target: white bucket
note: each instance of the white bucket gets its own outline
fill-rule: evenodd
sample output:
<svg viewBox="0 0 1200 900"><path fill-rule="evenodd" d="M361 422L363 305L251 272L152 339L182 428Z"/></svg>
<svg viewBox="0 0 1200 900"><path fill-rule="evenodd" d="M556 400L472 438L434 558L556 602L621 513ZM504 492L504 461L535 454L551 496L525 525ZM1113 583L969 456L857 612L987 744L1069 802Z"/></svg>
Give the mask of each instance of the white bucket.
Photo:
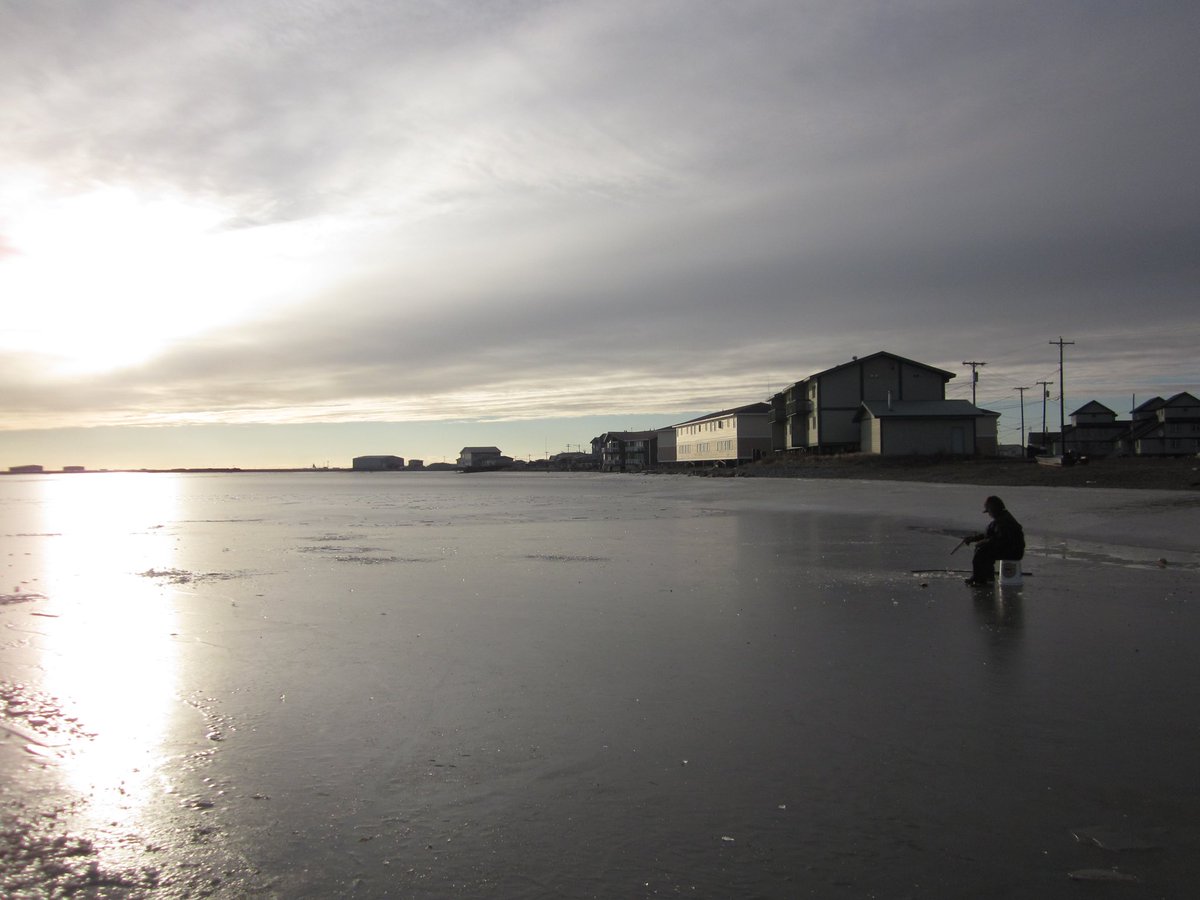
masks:
<svg viewBox="0 0 1200 900"><path fill-rule="evenodd" d="M1018 586L1022 584L1022 579L1021 562L1018 560L1000 560L1000 575L999 582L1001 586Z"/></svg>

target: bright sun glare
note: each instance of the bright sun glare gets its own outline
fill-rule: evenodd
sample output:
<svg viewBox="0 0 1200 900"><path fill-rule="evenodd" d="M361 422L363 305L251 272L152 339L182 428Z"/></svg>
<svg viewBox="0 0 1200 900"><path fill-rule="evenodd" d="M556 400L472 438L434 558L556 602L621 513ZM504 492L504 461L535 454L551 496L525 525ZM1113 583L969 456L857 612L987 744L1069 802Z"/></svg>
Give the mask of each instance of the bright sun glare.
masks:
<svg viewBox="0 0 1200 900"><path fill-rule="evenodd" d="M114 475L45 479L40 503L48 550L42 580L48 599L43 666L47 691L60 700L86 736L61 751L60 765L69 783L86 801L88 810L97 822L133 828L145 804L163 789L160 783L167 723L176 707L177 658L171 634L175 627L172 608L154 584L136 574L156 566L170 566L173 558L172 533L161 525L177 518L177 482L156 476Z"/></svg>
<svg viewBox="0 0 1200 900"><path fill-rule="evenodd" d="M96 372L142 361L154 355L166 343L186 333L197 310L179 298L173 282L187 285L190 247L212 229L221 218L216 211L190 206L182 200L144 199L128 189L104 188L80 195L56 199L41 199L10 218L6 228L10 252L0 267L0 293L13 300L6 329L8 349L44 355L64 374Z"/></svg>
<svg viewBox="0 0 1200 900"><path fill-rule="evenodd" d="M261 311L281 279L265 275L280 236L263 234L270 229L227 230L223 225L234 217L234 211L176 194L145 194L128 187L105 186L70 196L52 195L34 183L1 192L5 252L0 258L0 297L5 297L5 328L0 334L0 350L32 354L57 374L68 376L105 372L141 363L163 352L173 344Z"/></svg>

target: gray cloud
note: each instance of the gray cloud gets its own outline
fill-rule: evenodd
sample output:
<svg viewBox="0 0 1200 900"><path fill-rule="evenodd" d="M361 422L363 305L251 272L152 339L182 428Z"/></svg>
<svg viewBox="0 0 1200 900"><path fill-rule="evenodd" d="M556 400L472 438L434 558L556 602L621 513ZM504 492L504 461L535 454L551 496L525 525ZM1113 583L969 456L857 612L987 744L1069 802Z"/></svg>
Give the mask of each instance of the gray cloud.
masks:
<svg viewBox="0 0 1200 900"><path fill-rule="evenodd" d="M224 227L267 235L287 223L329 223L339 240L304 245L322 279L281 305L248 308L245 322L175 341L150 360L83 380L41 378L36 358L9 352L0 379L6 427L88 416L104 421L180 415L213 419L465 417L485 401L513 416L701 408L756 398L772 378L779 383L882 347L950 368L960 359L992 355L987 380L1023 383L1045 373L1056 334L1078 341L1077 386L1125 393L1162 379L1193 383L1200 193L1194 174L1200 68L1190 40L1200 22L1194 3L1121 6L1065 2L1026 7L962 3L272 3L95 3L8 5L0 43L0 161L7 170L39 171L63 194L99 183L131 183L217 201L232 212ZM18 254L0 217L0 267Z"/></svg>

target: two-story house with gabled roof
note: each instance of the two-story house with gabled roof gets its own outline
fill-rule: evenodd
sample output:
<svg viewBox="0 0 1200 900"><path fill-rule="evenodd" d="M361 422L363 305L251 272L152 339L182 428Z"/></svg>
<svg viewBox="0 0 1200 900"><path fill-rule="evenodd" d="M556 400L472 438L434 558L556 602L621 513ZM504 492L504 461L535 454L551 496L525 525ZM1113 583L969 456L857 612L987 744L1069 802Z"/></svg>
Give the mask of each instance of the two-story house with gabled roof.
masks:
<svg viewBox="0 0 1200 900"><path fill-rule="evenodd" d="M457 463L457 467L460 471L468 472L496 470L512 466L514 461L511 457L504 456L498 448L494 446L477 447L462 447Z"/></svg>
<svg viewBox="0 0 1200 900"><path fill-rule="evenodd" d="M602 471L617 472L637 471L655 467L660 463L674 462L675 432L673 427L663 429L640 431L607 432L592 440L592 454L599 459L599 466Z"/></svg>
<svg viewBox="0 0 1200 900"><path fill-rule="evenodd" d="M1121 439L1129 433L1131 421L1117 419L1117 412L1093 399L1069 415L1071 424L1067 426L1062 449L1073 451L1082 455L1097 458L1108 456L1119 450Z"/></svg>
<svg viewBox="0 0 1200 900"><path fill-rule="evenodd" d="M1181 392L1166 400L1156 397L1138 406L1133 412L1133 420L1123 447L1130 453L1143 456L1172 456L1195 455L1200 452L1200 400L1188 392Z"/></svg>
<svg viewBox="0 0 1200 900"><path fill-rule="evenodd" d="M772 397L769 420L774 451L842 452L846 451L987 454L996 452L995 422L998 415L965 402L945 400L945 386L955 373L881 351L811 375ZM893 436L885 441L885 431Z"/></svg>

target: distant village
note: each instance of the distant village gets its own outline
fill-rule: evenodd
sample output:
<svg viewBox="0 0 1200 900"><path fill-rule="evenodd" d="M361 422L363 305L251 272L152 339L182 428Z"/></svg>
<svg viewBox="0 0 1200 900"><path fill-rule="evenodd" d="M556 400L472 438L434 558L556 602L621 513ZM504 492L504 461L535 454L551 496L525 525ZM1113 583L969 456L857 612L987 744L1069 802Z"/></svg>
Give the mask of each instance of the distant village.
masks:
<svg viewBox="0 0 1200 900"><path fill-rule="evenodd" d="M607 432L591 439L589 451L564 452L536 461L513 459L494 446L463 447L456 463L431 463L390 455L358 456L351 461L353 471L456 471L469 473L521 468L626 472L704 467L732 467L779 455L857 453L884 456L968 456L1025 455L1056 464L1068 464L1076 459L1116 456L1193 456L1200 453L1200 400L1186 391L1167 398L1155 397L1137 406L1126 420L1094 400L1073 411L1058 431L1030 431L1020 447L1001 447L996 436L1000 413L977 407L972 401L945 398L946 385L956 374L881 350L809 376L776 393L767 401L729 408L655 430ZM43 472L41 465L10 467L9 474ZM68 466L61 471L85 471L82 466Z"/></svg>
<svg viewBox="0 0 1200 900"><path fill-rule="evenodd" d="M994 456L1006 451L996 440L999 413L977 407L972 401L945 398L945 387L956 374L882 350L814 374L773 395L770 400L727 409L654 430L610 432L591 438L591 451L561 453L533 463L507 457L497 447L463 447L457 462L430 465L393 456L366 456L353 459L354 470L444 469L473 472L526 467L630 472L650 469L735 466L777 454L863 453L884 456ZM1016 453L1058 462L1113 456L1183 456L1200 454L1200 400L1185 391L1166 399L1155 397L1138 406L1127 421L1094 400L1074 411L1059 431L1031 431Z"/></svg>

